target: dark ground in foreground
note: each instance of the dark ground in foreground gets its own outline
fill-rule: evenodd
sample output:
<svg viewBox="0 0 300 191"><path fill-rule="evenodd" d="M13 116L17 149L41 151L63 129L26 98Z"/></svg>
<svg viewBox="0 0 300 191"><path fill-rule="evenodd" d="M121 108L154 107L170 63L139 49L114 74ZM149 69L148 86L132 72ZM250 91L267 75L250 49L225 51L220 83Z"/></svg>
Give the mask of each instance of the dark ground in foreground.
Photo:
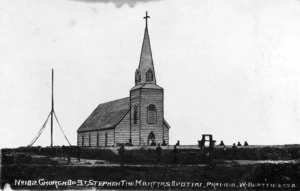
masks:
<svg viewBox="0 0 300 191"><path fill-rule="evenodd" d="M49 158L37 158L26 163L26 158L22 163L1 165L1 189L8 182L13 189L68 189L90 189L94 187L101 189L134 189L138 190L143 189L200 189L205 190L214 189L213 183L235 183L235 186L227 188L223 186L216 186L216 190L236 190L245 189L240 187L240 183L249 182L263 184L271 183L281 184L281 187L269 188L254 187L248 186L247 190L282 190L282 187L295 185L295 188L289 188L285 187L284 190L300 190L300 163L270 164L252 164L242 165L235 162L225 163L219 160L214 169L204 165L157 165L141 166L135 165L121 167L117 166L104 165L100 166L66 164L62 164ZM73 185L58 186L52 185L48 186L42 185L35 185L31 186L25 185L19 180L28 180L37 181L43 179L42 184L46 184L45 181L49 180L53 181L57 180L62 181L66 181L70 180L75 181ZM80 180L87 181L91 180L96 181L116 182L120 183L122 180L126 180L126 185L108 186L98 182L80 182ZM202 182L201 188L195 186L191 187L191 183L197 183ZM158 186L157 184L149 185L153 181L163 182ZM164 187L168 181L171 186ZM143 186L140 180L146 182ZM177 181L173 185L172 181ZM133 185L129 184L133 181Z"/></svg>
<svg viewBox="0 0 300 191"><path fill-rule="evenodd" d="M156 164L155 150L133 151L125 159L132 161L121 168L119 164L119 157L116 153L109 150L95 150L87 149L82 151L80 163L75 156L71 156L69 163L67 155L63 152L52 149L44 151L40 149L36 151L33 149L29 151L21 149L2 150L1 173L1 190L7 182L13 189L39 190L83 189L122 189L131 190L152 189L156 190L160 189L185 190L265 190L300 190L300 161L298 157L299 148L297 147L295 154L279 150L266 153L266 149L259 152L255 149L246 149L243 154L244 160L237 158L234 160L226 159L220 159L214 160L215 164L213 167L199 163L196 155L188 156L194 152L181 150L181 154L178 165L173 164L166 159L172 157L170 152L165 155L161 164ZM266 160L250 160L252 156L261 159L262 155ZM133 156L138 162L132 163ZM272 159L276 156L276 160Z"/></svg>

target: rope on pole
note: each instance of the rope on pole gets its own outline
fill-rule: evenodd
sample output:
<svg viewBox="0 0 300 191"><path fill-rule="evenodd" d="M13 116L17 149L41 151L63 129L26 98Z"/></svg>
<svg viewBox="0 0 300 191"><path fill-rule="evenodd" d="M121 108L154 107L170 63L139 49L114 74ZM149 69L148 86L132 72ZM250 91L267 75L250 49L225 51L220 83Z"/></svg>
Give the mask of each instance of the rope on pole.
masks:
<svg viewBox="0 0 300 191"><path fill-rule="evenodd" d="M64 132L59 122L55 112L53 112L56 120L65 138L70 146L72 146L69 141Z"/></svg>
<svg viewBox="0 0 300 191"><path fill-rule="evenodd" d="M49 115L48 115L46 120L41 128L36 136L30 143L28 146L29 147L31 147L36 141L39 137L43 131L48 121L51 114L51 113L50 111Z"/></svg>

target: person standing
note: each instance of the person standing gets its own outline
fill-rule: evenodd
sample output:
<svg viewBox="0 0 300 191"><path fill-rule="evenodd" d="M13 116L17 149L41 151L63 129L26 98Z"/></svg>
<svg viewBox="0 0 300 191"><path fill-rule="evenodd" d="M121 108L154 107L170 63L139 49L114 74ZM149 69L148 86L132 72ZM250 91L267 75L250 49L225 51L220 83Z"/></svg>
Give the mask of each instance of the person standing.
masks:
<svg viewBox="0 0 300 191"><path fill-rule="evenodd" d="M157 163L160 163L161 159L162 148L161 147L159 143L156 149L157 161Z"/></svg>
<svg viewBox="0 0 300 191"><path fill-rule="evenodd" d="M81 148L79 147L77 147L77 160L80 161L81 155Z"/></svg>
<svg viewBox="0 0 300 191"><path fill-rule="evenodd" d="M232 159L236 159L237 147L235 143L234 143L232 147Z"/></svg>
<svg viewBox="0 0 300 191"><path fill-rule="evenodd" d="M223 141L221 140L220 146L224 146L225 145Z"/></svg>
<svg viewBox="0 0 300 191"><path fill-rule="evenodd" d="M125 148L124 145L121 145L121 146L118 151L119 152L120 162L120 166L123 167L124 165L125 152Z"/></svg>
<svg viewBox="0 0 300 191"><path fill-rule="evenodd" d="M174 145L173 154L173 163L176 164L178 163L178 148L177 150L176 145Z"/></svg>

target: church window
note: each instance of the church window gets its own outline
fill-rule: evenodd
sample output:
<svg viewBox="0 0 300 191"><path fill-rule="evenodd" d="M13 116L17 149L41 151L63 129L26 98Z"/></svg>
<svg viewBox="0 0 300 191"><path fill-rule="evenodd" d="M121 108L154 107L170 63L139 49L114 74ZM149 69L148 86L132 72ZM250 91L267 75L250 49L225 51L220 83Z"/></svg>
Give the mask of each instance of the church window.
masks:
<svg viewBox="0 0 300 191"><path fill-rule="evenodd" d="M146 81L148 82L149 81L153 81L153 73L151 69L149 69L146 74Z"/></svg>
<svg viewBox="0 0 300 191"><path fill-rule="evenodd" d="M82 137L82 148L84 145L84 134Z"/></svg>
<svg viewBox="0 0 300 191"><path fill-rule="evenodd" d="M108 135L109 134L105 133L105 147L107 147Z"/></svg>
<svg viewBox="0 0 300 191"><path fill-rule="evenodd" d="M99 147L99 133L97 133L97 147Z"/></svg>
<svg viewBox="0 0 300 191"><path fill-rule="evenodd" d="M91 145L91 134L89 134L89 148Z"/></svg>
<svg viewBox="0 0 300 191"><path fill-rule="evenodd" d="M138 107L136 106L134 106L133 120L133 123L136 124L137 124L138 118Z"/></svg>
<svg viewBox="0 0 300 191"><path fill-rule="evenodd" d="M148 111L147 114L148 115L147 118L147 123L151 124L155 124L157 119L156 120L157 116L156 109L155 105L151 104L150 106L149 104L147 111Z"/></svg>
<svg viewBox="0 0 300 191"><path fill-rule="evenodd" d="M150 145L154 146L155 144L155 136L153 132L150 132L150 133L148 137L148 145Z"/></svg>
<svg viewBox="0 0 300 191"><path fill-rule="evenodd" d="M135 78L135 82L136 84L140 82L141 82L141 75L139 71L140 70L136 70Z"/></svg>

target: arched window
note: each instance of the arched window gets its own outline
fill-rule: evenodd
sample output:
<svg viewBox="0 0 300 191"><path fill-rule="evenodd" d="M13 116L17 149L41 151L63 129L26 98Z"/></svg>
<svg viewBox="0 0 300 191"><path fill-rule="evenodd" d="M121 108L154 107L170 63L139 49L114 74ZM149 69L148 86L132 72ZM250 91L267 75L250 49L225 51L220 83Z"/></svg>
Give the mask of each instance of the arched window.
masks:
<svg viewBox="0 0 300 191"><path fill-rule="evenodd" d="M136 84L140 82L141 82L141 75L139 71L140 70L136 70L135 77L135 82Z"/></svg>
<svg viewBox="0 0 300 191"><path fill-rule="evenodd" d="M153 73L151 69L149 69L146 74L146 81L148 82L149 81L153 81Z"/></svg>
<svg viewBox="0 0 300 191"><path fill-rule="evenodd" d="M133 120L133 123L136 124L137 124L138 118L138 107L136 106L134 106Z"/></svg>
<svg viewBox="0 0 300 191"><path fill-rule="evenodd" d="M155 140L155 136L153 132L150 132L149 136L148 137L148 145L152 145L152 146L156 145Z"/></svg>
<svg viewBox="0 0 300 191"><path fill-rule="evenodd" d="M147 122L150 124L155 124L156 122L157 115L156 113L156 109L155 105L152 104L148 106L147 113Z"/></svg>

